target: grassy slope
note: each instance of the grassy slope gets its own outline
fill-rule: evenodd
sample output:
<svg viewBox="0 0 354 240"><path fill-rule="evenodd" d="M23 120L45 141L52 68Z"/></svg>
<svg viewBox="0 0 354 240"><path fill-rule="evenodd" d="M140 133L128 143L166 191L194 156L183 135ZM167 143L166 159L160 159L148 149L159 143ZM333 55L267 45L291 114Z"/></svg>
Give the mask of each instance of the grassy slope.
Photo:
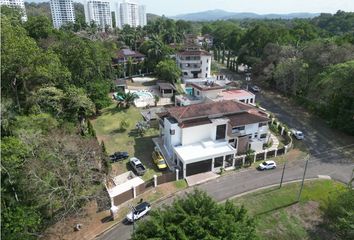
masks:
<svg viewBox="0 0 354 240"><path fill-rule="evenodd" d="M299 183L284 185L282 189L274 188L265 190L243 196L234 200L237 205L244 205L251 215L256 217L257 221L257 231L261 239L323 239L323 236L317 235L321 233L326 234L325 230L314 230L313 223L321 219L322 214L321 209L327 205L328 197L336 197L340 191L344 190L343 184L328 180L319 180L306 182L300 203L296 203L297 197L300 187Z"/></svg>
<svg viewBox="0 0 354 240"><path fill-rule="evenodd" d="M118 109L114 103L110 107L103 109L101 115L92 121L99 142L104 141L108 154L111 154L117 151L127 151L129 155L138 157L148 169L147 173L143 177L144 180L150 179L155 174L161 174L151 160L151 153L153 150L154 145L151 138L158 135L158 130L153 128L149 129L143 137L138 136L135 130L135 124L142 119L139 108L131 107L128 109ZM127 164L128 160L113 164L114 173L117 174L125 172L129 167ZM124 131L120 130L120 122L126 119L129 123L129 127Z"/></svg>

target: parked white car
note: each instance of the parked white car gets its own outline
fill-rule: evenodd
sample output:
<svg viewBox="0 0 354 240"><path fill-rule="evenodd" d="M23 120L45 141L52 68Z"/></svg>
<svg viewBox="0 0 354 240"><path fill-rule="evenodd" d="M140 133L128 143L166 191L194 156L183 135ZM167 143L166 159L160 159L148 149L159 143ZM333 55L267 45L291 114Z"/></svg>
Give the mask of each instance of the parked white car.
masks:
<svg viewBox="0 0 354 240"><path fill-rule="evenodd" d="M293 135L297 140L301 140L304 139L304 135L303 132L295 129L292 129L291 131Z"/></svg>
<svg viewBox="0 0 354 240"><path fill-rule="evenodd" d="M260 92L261 89L257 86L255 85L251 87L251 90L254 92Z"/></svg>
<svg viewBox="0 0 354 240"><path fill-rule="evenodd" d="M133 222L141 218L148 213L151 209L150 203L146 202L143 202L134 207L134 211L131 211L131 212L127 214L126 218L129 222Z"/></svg>
<svg viewBox="0 0 354 240"><path fill-rule="evenodd" d="M260 170L264 170L275 169L276 167L276 163L274 161L270 160L266 161L265 161L260 164L259 167Z"/></svg>

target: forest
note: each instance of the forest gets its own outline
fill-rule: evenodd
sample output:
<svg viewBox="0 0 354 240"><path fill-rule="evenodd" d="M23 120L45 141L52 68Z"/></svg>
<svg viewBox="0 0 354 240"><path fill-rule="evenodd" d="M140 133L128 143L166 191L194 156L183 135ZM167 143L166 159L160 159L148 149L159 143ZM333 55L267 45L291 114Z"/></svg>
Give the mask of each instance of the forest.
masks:
<svg viewBox="0 0 354 240"><path fill-rule="evenodd" d="M109 29L103 34L95 24L86 25L81 18L75 23L58 30L53 28L48 14L33 10L27 22L21 23L18 11L2 7L1 12L1 152L1 210L2 227L1 238L6 239L36 239L50 225L72 214L76 214L90 200L106 201L102 183L109 171L109 165L104 148L98 143L88 120L110 104L109 92L114 90L113 80L124 70L112 66L111 60L115 52L124 45L145 54L147 58L142 67L161 74L170 74L164 70L177 71L169 56L181 47L186 34L211 34L214 38L214 52L218 61L223 62L233 71L237 71L237 65L246 64L252 67L253 78L262 85L295 99L328 121L328 125L354 135L354 13L338 12L334 15L326 14L307 20L256 20L203 22L175 21L164 17L156 18L143 28L133 28L126 26L122 29ZM174 81L177 77L173 72L171 77Z"/></svg>

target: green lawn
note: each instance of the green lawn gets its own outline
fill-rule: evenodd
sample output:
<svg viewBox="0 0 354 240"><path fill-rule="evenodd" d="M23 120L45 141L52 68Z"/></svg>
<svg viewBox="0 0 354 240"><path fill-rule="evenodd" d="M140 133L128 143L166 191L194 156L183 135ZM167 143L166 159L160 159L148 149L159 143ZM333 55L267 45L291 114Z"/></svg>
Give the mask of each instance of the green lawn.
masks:
<svg viewBox="0 0 354 240"><path fill-rule="evenodd" d="M300 188L300 183L296 183L284 185L281 189L277 188L273 188L264 190L249 194L233 200L237 206L244 205L251 215L256 218L257 232L261 239L323 239L324 235L331 234L320 224L322 217L322 208L327 206L329 197L336 197L338 193L344 190L345 186L340 183L329 180L306 181L302 194L302 197L299 203L296 202L298 193Z"/></svg>
<svg viewBox="0 0 354 240"><path fill-rule="evenodd" d="M102 110L101 115L91 121L96 132L96 135L99 142L104 141L108 154L111 154L117 151L127 151L131 157L132 156L139 158L148 169L147 173L143 177L144 180L150 179L155 174L159 175L161 174L152 162L151 153L153 151L154 145L152 141L152 137L156 137L158 134L158 129L154 128L150 128L143 137L138 135L135 130L135 124L142 119L139 109L132 106L128 109L118 109L114 103L111 106ZM122 161L124 162L114 163L112 168L115 174L123 173L129 169L128 160ZM122 120L127 120L129 123L129 127L124 131L120 129L120 124Z"/></svg>

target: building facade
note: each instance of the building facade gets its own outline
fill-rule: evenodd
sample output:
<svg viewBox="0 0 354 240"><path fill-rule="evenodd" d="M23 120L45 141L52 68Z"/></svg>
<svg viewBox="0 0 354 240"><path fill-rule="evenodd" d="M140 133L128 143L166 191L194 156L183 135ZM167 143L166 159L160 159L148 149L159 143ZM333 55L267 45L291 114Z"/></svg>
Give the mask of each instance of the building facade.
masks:
<svg viewBox="0 0 354 240"><path fill-rule="evenodd" d="M4 5L13 8L19 8L21 12L22 18L21 16L22 21L27 21L27 16L25 7L24 2L24 0L0 0L0 5Z"/></svg>
<svg viewBox="0 0 354 240"><path fill-rule="evenodd" d="M184 79L197 78L207 78L211 77L211 55L207 51L201 50L197 48L186 48L186 49L177 53L176 56L177 65L178 65L182 72L182 78Z"/></svg>
<svg viewBox="0 0 354 240"><path fill-rule="evenodd" d="M118 2L116 5L116 17L117 27L121 28L125 25L128 25L132 27L145 26L147 23L146 11L146 7L143 5L139 5L137 0L124 0L124 2L120 4Z"/></svg>
<svg viewBox="0 0 354 240"><path fill-rule="evenodd" d="M143 26L147 25L147 19L146 10L146 6L144 5L140 5L139 8L139 26L143 27Z"/></svg>
<svg viewBox="0 0 354 240"><path fill-rule="evenodd" d="M53 23L54 28L59 28L63 25L67 24L68 23L74 23L75 21L75 16L73 0L50 0L50 5Z"/></svg>
<svg viewBox="0 0 354 240"><path fill-rule="evenodd" d="M159 114L159 120L161 143L157 146L164 155L165 159L170 159L183 173L183 177L210 171L218 171L222 168L227 169L235 166L235 155L241 154L245 154L248 149L259 151L263 150L263 144L267 143L270 135L268 127L269 118L267 114L252 106L243 103L232 101L224 101L220 102L216 102L197 104L185 107L176 107L168 108L166 112Z"/></svg>
<svg viewBox="0 0 354 240"><path fill-rule="evenodd" d="M86 23L89 24L93 21L100 27L104 29L107 26L112 29L112 17L110 7L110 2L108 1L96 0L89 0L84 3L85 17Z"/></svg>

